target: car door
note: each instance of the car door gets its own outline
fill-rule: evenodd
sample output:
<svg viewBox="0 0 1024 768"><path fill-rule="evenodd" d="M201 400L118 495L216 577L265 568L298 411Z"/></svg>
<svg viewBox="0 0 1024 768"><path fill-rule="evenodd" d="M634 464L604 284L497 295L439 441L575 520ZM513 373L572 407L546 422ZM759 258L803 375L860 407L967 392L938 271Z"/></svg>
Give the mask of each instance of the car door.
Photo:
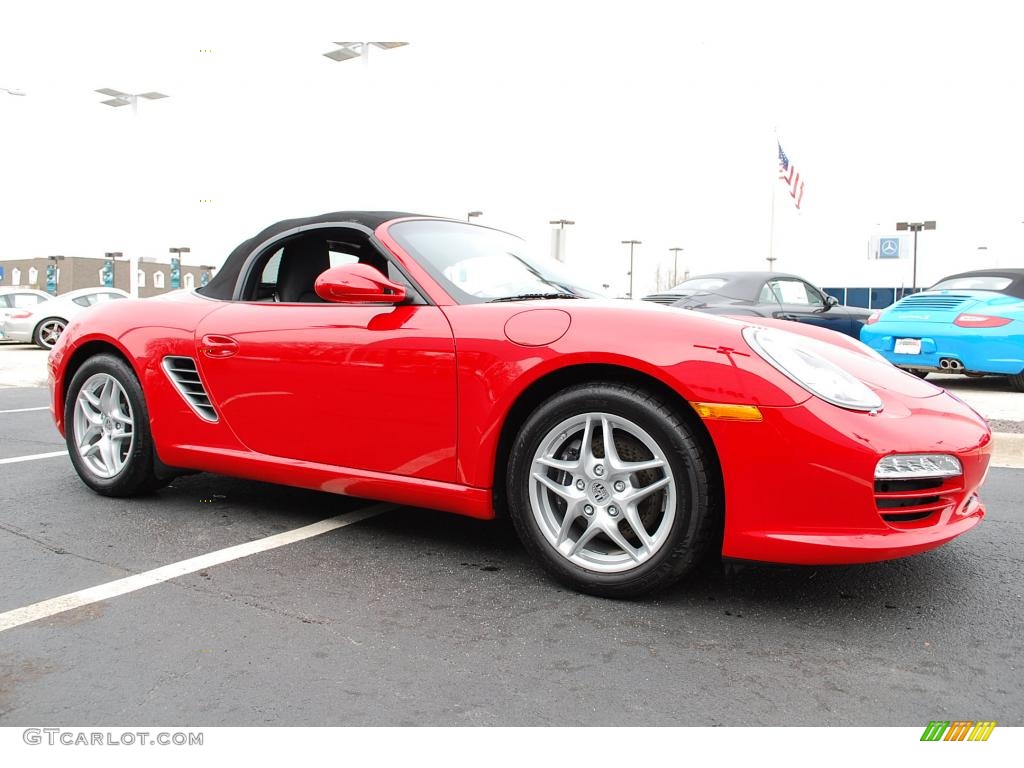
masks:
<svg viewBox="0 0 1024 768"><path fill-rule="evenodd" d="M395 306L324 303L283 303L267 300L230 302L205 317L196 330L197 358L214 406L238 439L253 451L294 460L450 482L456 479L456 379L455 346L451 328L441 309L424 303Z"/></svg>
<svg viewBox="0 0 1024 768"><path fill-rule="evenodd" d="M768 280L765 287L769 299L775 301L776 306L771 309L771 316L779 318L814 325L847 334L851 332L849 315L844 310L830 305L825 297L820 291L804 281L797 278L781 277ZM766 295L766 291L762 290L762 300Z"/></svg>

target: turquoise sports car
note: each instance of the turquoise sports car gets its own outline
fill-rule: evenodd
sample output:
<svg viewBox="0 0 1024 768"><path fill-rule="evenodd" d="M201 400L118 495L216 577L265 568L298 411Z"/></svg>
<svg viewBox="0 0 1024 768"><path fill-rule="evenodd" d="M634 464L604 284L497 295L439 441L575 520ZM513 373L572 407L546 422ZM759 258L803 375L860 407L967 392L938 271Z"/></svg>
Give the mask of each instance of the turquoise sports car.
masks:
<svg viewBox="0 0 1024 768"><path fill-rule="evenodd" d="M1014 389L1024 392L1024 269L988 269L961 273L944 278L927 290L907 296L886 309L872 314L861 330L860 340L897 366L923 377L932 372L1006 376Z"/></svg>

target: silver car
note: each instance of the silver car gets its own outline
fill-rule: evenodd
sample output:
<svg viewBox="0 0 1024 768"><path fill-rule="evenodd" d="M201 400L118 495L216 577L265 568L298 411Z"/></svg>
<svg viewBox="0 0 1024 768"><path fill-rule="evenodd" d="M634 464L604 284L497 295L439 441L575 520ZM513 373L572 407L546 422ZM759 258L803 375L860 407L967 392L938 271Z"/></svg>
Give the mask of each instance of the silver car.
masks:
<svg viewBox="0 0 1024 768"><path fill-rule="evenodd" d="M44 349L51 349L68 323L82 312L95 304L106 301L126 298L130 295L121 289L100 287L80 289L66 293L37 305L13 312L10 317L4 319L2 330L4 337L13 341L30 342Z"/></svg>
<svg viewBox="0 0 1024 768"><path fill-rule="evenodd" d="M0 341L4 341L3 328L4 320L22 310L34 307L38 304L51 298L50 294L30 288L0 288Z"/></svg>

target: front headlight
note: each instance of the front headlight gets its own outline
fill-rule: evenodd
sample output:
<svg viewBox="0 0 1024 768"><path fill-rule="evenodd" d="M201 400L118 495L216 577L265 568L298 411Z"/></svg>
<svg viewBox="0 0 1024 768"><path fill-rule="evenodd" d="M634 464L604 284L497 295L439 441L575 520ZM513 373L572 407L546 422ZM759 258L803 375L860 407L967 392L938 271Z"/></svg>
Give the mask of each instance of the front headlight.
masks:
<svg viewBox="0 0 1024 768"><path fill-rule="evenodd" d="M878 395L864 384L839 367L802 344L801 337L788 333L764 328L748 327L743 330L744 338L753 350L779 371L814 395L832 404L853 410L872 411L882 408L882 402Z"/></svg>

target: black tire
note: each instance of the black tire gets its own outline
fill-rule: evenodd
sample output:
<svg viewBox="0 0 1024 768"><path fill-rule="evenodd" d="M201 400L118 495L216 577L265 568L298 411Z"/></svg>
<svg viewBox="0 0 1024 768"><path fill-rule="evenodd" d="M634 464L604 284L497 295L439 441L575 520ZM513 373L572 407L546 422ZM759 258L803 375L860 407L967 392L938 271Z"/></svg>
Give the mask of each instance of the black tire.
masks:
<svg viewBox="0 0 1024 768"><path fill-rule="evenodd" d="M562 391L542 403L527 420L511 447L507 485L509 513L519 537L528 551L557 580L579 591L610 598L634 598L671 585L700 563L720 539L722 521L721 498L717 468L709 440L672 406L657 396L643 389L625 384L608 382L581 385ZM628 570L611 573L584 568L563 556L545 536L534 516L530 498L531 473L534 456L546 435L565 420L575 415L601 412L628 419L646 431L667 458L676 482L675 517L659 549L646 560Z"/></svg>
<svg viewBox="0 0 1024 768"><path fill-rule="evenodd" d="M1008 380L1012 389L1019 392L1024 392L1024 371L1015 375L1008 376Z"/></svg>
<svg viewBox="0 0 1024 768"><path fill-rule="evenodd" d="M56 336L51 340L46 332L52 325L59 328L58 335L62 333L68 322L62 318L56 317L48 317L38 323L33 332L33 343L37 346L45 350L52 349L56 341Z"/></svg>
<svg viewBox="0 0 1024 768"><path fill-rule="evenodd" d="M930 372L931 371L919 369L912 369L904 368L904 370L923 380L926 379Z"/></svg>
<svg viewBox="0 0 1024 768"><path fill-rule="evenodd" d="M64 409L64 422L67 448L73 464L79 476L86 485L100 495L115 497L128 497L149 493L165 485L171 478L160 478L155 471L155 451L149 426L148 412L142 390L135 373L123 359L111 354L99 354L88 359L76 372L67 391ZM93 375L104 372L114 378L123 389L131 409L134 437L124 465L118 473L109 478L102 477L92 470L81 456L75 443L74 422L76 401L83 386Z"/></svg>

